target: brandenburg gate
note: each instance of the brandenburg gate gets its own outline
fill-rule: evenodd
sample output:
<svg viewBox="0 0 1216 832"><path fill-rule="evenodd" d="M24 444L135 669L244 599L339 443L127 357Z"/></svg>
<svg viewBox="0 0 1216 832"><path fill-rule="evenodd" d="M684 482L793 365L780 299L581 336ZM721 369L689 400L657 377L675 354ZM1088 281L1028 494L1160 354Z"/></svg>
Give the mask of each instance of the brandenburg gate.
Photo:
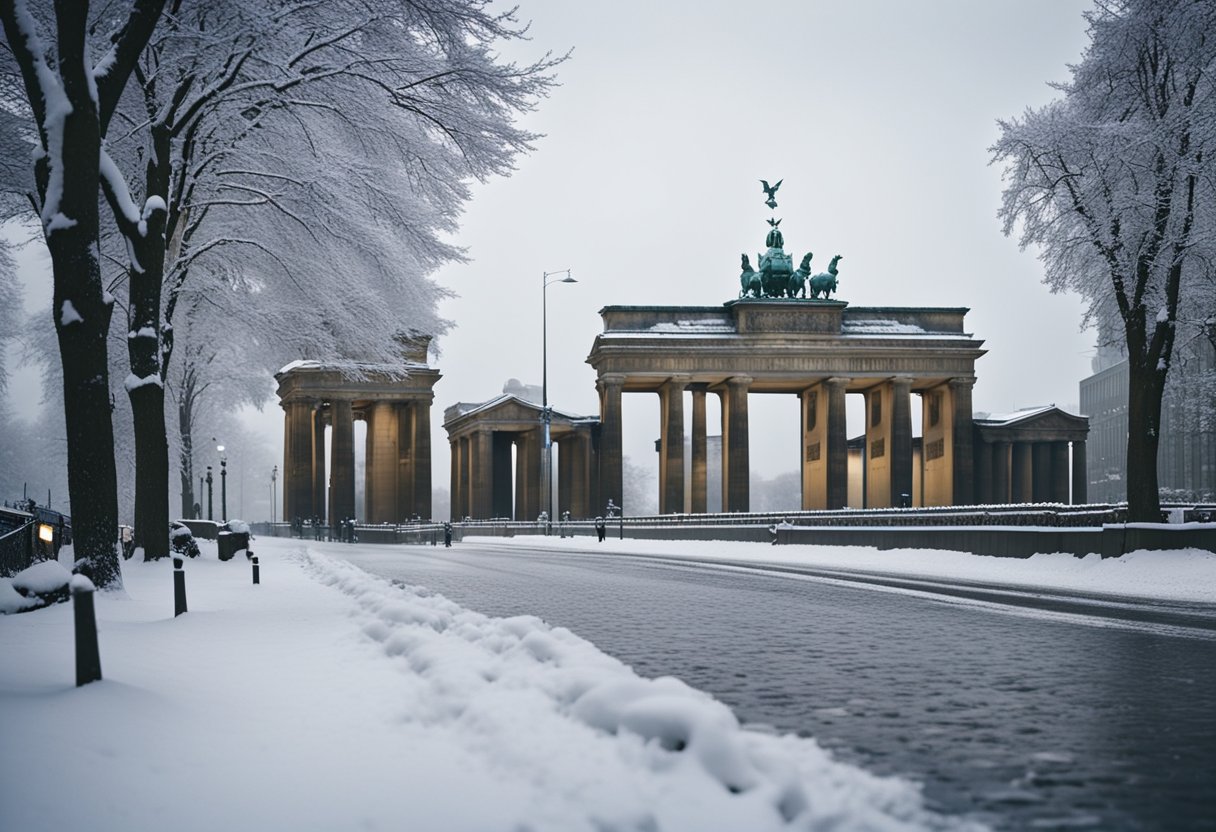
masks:
<svg viewBox="0 0 1216 832"><path fill-rule="evenodd" d="M971 393L982 343L964 330L964 308L851 308L841 301L748 297L709 307L609 306L600 311L605 325L586 360L596 370L601 409L599 454L601 495L606 499L622 494L622 394L657 393L660 403L660 513L682 512L689 489L691 512L706 512L706 399L716 394L721 404L723 512L749 510L749 394L758 393L792 394L800 397L802 508L834 509L846 506L848 466L845 396L852 393L865 396L865 502L869 507L898 506L913 490L912 393L921 396L923 445L923 496L925 506L974 503L974 448ZM685 482L685 430L691 430L691 482ZM691 418L684 412L684 391L691 392Z"/></svg>

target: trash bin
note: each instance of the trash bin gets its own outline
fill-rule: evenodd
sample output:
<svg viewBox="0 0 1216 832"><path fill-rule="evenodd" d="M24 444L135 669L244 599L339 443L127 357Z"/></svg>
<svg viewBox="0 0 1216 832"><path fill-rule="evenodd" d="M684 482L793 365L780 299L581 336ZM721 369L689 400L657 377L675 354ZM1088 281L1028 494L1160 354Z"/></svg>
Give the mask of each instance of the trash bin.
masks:
<svg viewBox="0 0 1216 832"><path fill-rule="evenodd" d="M249 545L249 533L220 530L217 537L218 553L219 560L224 561L230 560L239 551L247 550Z"/></svg>

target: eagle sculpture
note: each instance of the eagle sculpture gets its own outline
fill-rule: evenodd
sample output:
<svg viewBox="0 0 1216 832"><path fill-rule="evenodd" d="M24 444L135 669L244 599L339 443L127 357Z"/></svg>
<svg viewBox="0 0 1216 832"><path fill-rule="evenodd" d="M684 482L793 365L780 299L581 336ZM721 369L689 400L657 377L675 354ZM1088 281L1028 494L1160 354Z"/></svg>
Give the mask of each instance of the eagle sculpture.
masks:
<svg viewBox="0 0 1216 832"><path fill-rule="evenodd" d="M767 180L761 179L763 190L767 197L766 205L772 209L777 208L777 202L774 196L784 180L780 180L774 185L770 186Z"/></svg>

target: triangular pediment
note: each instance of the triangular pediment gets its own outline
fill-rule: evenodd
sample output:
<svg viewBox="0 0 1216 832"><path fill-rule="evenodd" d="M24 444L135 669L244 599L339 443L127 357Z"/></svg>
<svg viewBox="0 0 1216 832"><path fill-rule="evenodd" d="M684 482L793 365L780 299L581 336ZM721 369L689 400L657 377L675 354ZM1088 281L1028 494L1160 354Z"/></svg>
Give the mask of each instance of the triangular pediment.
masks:
<svg viewBox="0 0 1216 832"><path fill-rule="evenodd" d="M1075 441L1084 440L1089 431L1089 421L1087 417L1071 414L1052 405L1008 414L996 415L983 419L978 419L974 422L984 437L998 437L1003 440L1012 439L1020 441Z"/></svg>
<svg viewBox="0 0 1216 832"><path fill-rule="evenodd" d="M479 425L501 430L524 430L541 423L543 409L541 405L509 394L505 394L481 403L460 403L445 411L445 427L450 431L458 427L463 429ZM567 424L584 421L588 418L550 408L552 424Z"/></svg>

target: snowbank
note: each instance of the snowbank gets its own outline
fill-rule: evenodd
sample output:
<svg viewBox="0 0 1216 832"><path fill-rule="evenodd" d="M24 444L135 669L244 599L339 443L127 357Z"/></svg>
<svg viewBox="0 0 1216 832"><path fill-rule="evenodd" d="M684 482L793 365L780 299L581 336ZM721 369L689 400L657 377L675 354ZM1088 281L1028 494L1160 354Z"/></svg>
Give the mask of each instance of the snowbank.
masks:
<svg viewBox="0 0 1216 832"><path fill-rule="evenodd" d="M744 562L760 566L767 564L861 571L930 579L966 581L1050 591L1078 592L1147 599L1216 603L1216 554L1198 549L1163 551L1140 550L1105 560L1095 553L1082 558L1063 553L1034 555L1026 559L982 556L967 553L922 549L880 550L869 547L844 547L805 545L772 545L723 541L671 541L611 538L600 544L590 537L525 536L493 539L495 545L502 544L608 552Z"/></svg>
<svg viewBox="0 0 1216 832"><path fill-rule="evenodd" d="M244 561L217 562L213 543L186 567L190 612L174 619L170 563L123 563L125 591L97 595L103 682L74 689L70 604L0 619L0 826L25 830L279 829L570 830L880 830L972 828L925 811L916 784L881 778L836 762L812 740L742 729L729 708L674 678L646 679L570 632L530 617L491 619L418 588L395 585L305 548L301 541L261 539L262 584L254 587Z"/></svg>

